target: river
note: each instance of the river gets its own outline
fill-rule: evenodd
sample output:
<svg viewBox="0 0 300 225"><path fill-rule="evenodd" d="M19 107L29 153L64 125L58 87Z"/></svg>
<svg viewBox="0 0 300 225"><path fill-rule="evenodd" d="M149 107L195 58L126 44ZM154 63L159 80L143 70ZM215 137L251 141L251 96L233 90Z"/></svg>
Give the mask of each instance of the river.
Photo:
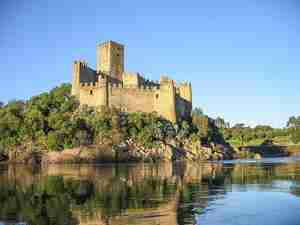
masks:
<svg viewBox="0 0 300 225"><path fill-rule="evenodd" d="M128 225L300 225L300 158L273 158L256 161L252 160L239 160L210 163L193 164L189 163L135 164L77 165L52 165L40 167L33 167L21 165L0 164L0 225Z"/></svg>

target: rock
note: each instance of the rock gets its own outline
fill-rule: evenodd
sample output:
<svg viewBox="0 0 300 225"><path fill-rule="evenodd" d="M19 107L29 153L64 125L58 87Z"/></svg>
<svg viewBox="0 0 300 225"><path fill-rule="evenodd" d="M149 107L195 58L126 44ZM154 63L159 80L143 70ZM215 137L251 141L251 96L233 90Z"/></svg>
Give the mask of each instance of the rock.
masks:
<svg viewBox="0 0 300 225"><path fill-rule="evenodd" d="M7 161L8 160L8 156L4 154L0 154L0 162L3 161Z"/></svg>
<svg viewBox="0 0 300 225"><path fill-rule="evenodd" d="M162 155L163 153L163 158L166 160L170 160L171 161L172 160L173 150L171 146L167 145L165 151L163 151Z"/></svg>
<svg viewBox="0 0 300 225"><path fill-rule="evenodd" d="M214 152L211 156L212 160L219 160L219 154L216 152Z"/></svg>
<svg viewBox="0 0 300 225"><path fill-rule="evenodd" d="M262 158L260 154L258 153L257 153L254 155L254 159L259 160L263 159Z"/></svg>

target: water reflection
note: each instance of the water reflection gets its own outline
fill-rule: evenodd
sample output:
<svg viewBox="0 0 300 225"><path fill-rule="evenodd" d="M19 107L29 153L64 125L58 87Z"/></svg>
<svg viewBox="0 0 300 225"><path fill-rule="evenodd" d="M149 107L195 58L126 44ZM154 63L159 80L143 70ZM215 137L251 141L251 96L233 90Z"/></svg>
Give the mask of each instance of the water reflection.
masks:
<svg viewBox="0 0 300 225"><path fill-rule="evenodd" d="M285 224L295 224L296 216L300 209L300 179L300 161L294 160L263 161L259 163L229 162L222 164L210 163L200 164L183 164L185 163L151 165L143 164L121 165L81 166L52 166L36 168L22 166L0 165L0 224L53 225L67 224L74 225L80 224L99 225L136 225L140 224L151 225L183 225L206 224L247 224L250 217L254 225L260 222L260 217L274 216L280 208L280 202L285 202L289 208L281 218L286 218ZM264 207L264 211L259 211L255 204L260 204Z"/></svg>

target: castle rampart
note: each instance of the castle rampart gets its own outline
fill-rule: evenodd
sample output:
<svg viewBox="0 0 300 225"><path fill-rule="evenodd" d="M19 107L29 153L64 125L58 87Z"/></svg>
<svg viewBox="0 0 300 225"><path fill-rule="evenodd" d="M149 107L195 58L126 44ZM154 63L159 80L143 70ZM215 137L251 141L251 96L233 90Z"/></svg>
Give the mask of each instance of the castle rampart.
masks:
<svg viewBox="0 0 300 225"><path fill-rule="evenodd" d="M132 73L124 72L124 46L115 42L109 41L102 44L97 45L97 66L96 71L90 68L86 61L74 61L73 66L72 94L76 96L80 103L96 107L100 106L115 107L125 111L132 112L138 111L147 112L156 112L160 115L169 120L175 122L179 119L184 118L189 116L192 108L192 93L191 84L186 82L176 85L174 81L165 76L161 76L160 82L155 82L144 78L138 73Z"/></svg>

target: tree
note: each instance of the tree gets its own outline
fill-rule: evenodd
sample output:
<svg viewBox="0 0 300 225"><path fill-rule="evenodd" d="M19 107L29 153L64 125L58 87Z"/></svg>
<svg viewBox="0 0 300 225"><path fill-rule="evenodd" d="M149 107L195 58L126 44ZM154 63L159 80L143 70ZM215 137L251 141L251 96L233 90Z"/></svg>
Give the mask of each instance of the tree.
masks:
<svg viewBox="0 0 300 225"><path fill-rule="evenodd" d="M214 121L214 123L216 127L221 129L225 129L227 125L224 120L225 119L223 119L219 117L217 117Z"/></svg>
<svg viewBox="0 0 300 225"><path fill-rule="evenodd" d="M289 132L291 136L291 140L295 143L300 143L300 116L297 117L293 116L291 117L290 117L287 123L288 131Z"/></svg>
<svg viewBox="0 0 300 225"><path fill-rule="evenodd" d="M290 117L287 123L287 127L289 128L293 128L300 127L300 116L297 117L293 116L294 117Z"/></svg>
<svg viewBox="0 0 300 225"><path fill-rule="evenodd" d="M52 131L48 133L47 138L47 145L49 150L57 150L55 151L63 149L63 138L61 134L58 132Z"/></svg>
<svg viewBox="0 0 300 225"><path fill-rule="evenodd" d="M0 148L2 149L14 151L17 150L17 146L21 144L22 142L23 137L24 133L24 122L23 124L24 117L24 113L25 105L23 101L10 101L5 107L1 108L0 111Z"/></svg>
<svg viewBox="0 0 300 225"><path fill-rule="evenodd" d="M243 123L238 123L234 125L233 128L240 129L244 128L245 126L245 124Z"/></svg>
<svg viewBox="0 0 300 225"><path fill-rule="evenodd" d="M207 137L209 132L209 120L208 116L204 115L194 114L192 114L192 122L197 129L200 136L203 137Z"/></svg>
<svg viewBox="0 0 300 225"><path fill-rule="evenodd" d="M203 110L201 108L197 107L195 107L192 111L192 115L194 115L203 116L204 114Z"/></svg>

